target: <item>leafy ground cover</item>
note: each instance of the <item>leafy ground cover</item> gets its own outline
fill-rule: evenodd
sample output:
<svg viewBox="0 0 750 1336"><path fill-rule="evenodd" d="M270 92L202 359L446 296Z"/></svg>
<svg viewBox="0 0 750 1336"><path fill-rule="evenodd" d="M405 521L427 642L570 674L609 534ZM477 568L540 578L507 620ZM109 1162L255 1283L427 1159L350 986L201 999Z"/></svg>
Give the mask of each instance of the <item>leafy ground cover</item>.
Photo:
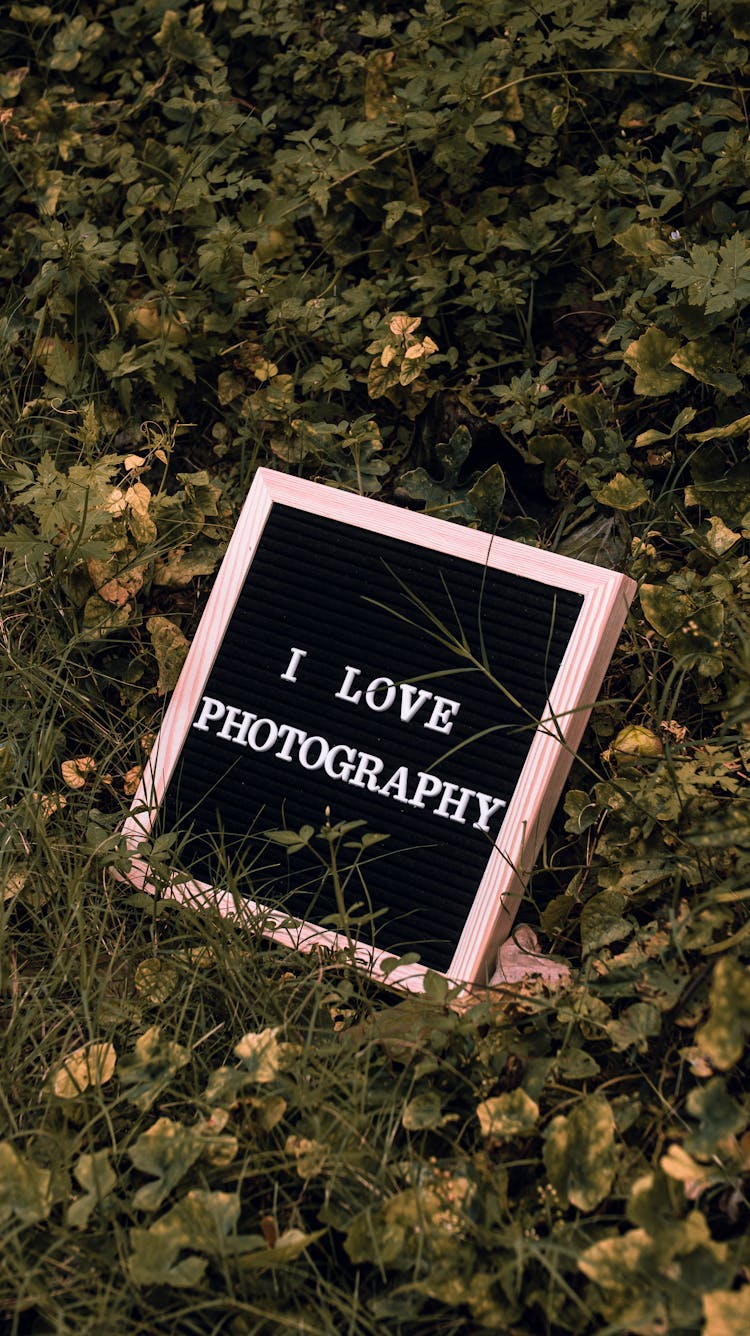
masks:
<svg viewBox="0 0 750 1336"><path fill-rule="evenodd" d="M2 278L3 659L0 1160L0 1325L9 1333L542 1333L744 1334L750 1329L747 1240L750 804L749 338L750 256L750 11L745 3L465 0L307 6L299 0L138 0L121 4L10 4L1 16ZM257 929L129 896L110 877L120 855L116 833L239 506L260 463L631 571L641 589L522 915L572 973L565 987L512 986L456 1012L437 977L424 1001L406 1003L372 988L342 960L302 958L262 943Z"/></svg>

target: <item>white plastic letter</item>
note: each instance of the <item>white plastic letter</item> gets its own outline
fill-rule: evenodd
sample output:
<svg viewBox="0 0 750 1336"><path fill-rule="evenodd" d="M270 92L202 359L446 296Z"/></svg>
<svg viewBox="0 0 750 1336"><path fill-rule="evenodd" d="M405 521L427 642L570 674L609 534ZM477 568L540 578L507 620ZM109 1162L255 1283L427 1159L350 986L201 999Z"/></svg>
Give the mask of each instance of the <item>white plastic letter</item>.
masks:
<svg viewBox="0 0 750 1336"><path fill-rule="evenodd" d="M480 808L480 818L473 823L473 828L487 832L489 820L502 808L507 806L506 801L494 798L482 792L477 792L476 795Z"/></svg>
<svg viewBox="0 0 750 1336"><path fill-rule="evenodd" d="M431 798L436 796L443 788L443 782L434 775L420 771L418 784L413 797L410 801L410 805L421 808L425 807L424 797Z"/></svg>
<svg viewBox="0 0 750 1336"><path fill-rule="evenodd" d="M357 704L361 697L361 689L354 694L350 694L353 683L356 677L360 675L361 669L347 665L346 668L346 676L340 689L335 694L336 697Z"/></svg>
<svg viewBox="0 0 750 1336"><path fill-rule="evenodd" d="M301 765L308 770L316 770L321 768L324 764L329 751L329 747L327 741L321 736L316 735L307 737L300 747L298 759ZM309 761L309 749L316 744L319 746L319 754L316 760Z"/></svg>
<svg viewBox="0 0 750 1336"><path fill-rule="evenodd" d="M324 762L324 770L331 778L348 782L356 763L357 753L355 749L344 744L338 744L329 750ZM346 760L335 770L334 766L340 754L345 754Z"/></svg>
<svg viewBox="0 0 750 1336"><path fill-rule="evenodd" d="M278 737L284 739L282 748L274 754L276 758L287 762L292 760L291 751L295 742L301 744L308 736L306 731L287 724L281 724L278 728Z"/></svg>
<svg viewBox="0 0 750 1336"><path fill-rule="evenodd" d="M296 675L301 659L307 656L307 651L296 647L292 647L291 652L291 658L288 666L285 672L280 675L281 679L291 682L296 682Z"/></svg>
<svg viewBox="0 0 750 1336"><path fill-rule="evenodd" d="M460 709L460 703L451 699L436 696L434 706L429 720L425 722L425 727L445 734L449 733L453 726L453 719L458 713Z"/></svg>
<svg viewBox="0 0 750 1336"><path fill-rule="evenodd" d="M372 710L380 712L389 709L396 697L396 686L390 678L383 676L371 681L365 693L365 701ZM375 693L385 686L385 696L379 704L375 701Z"/></svg>
<svg viewBox="0 0 750 1336"><path fill-rule="evenodd" d="M233 742L239 745L247 745L247 736L250 726L258 716L233 706L229 706L223 724L217 736ZM232 737L232 730L236 730L236 736Z"/></svg>
<svg viewBox="0 0 750 1336"><path fill-rule="evenodd" d="M475 791L458 786L452 783L445 783L444 790L439 806L435 810L435 814L465 824L464 814L470 798L476 796ZM449 806L455 807L455 811L451 812L448 810ZM460 796L456 797L457 792Z"/></svg>
<svg viewBox="0 0 750 1336"><path fill-rule="evenodd" d="M226 708L221 701L204 695L202 708L198 719L194 722L193 727L202 731L209 731L208 723L223 717L226 711Z"/></svg>
<svg viewBox="0 0 750 1336"><path fill-rule="evenodd" d="M383 761L379 757L363 752L359 752L359 760L355 776L350 782L355 786L369 789L374 792L378 792L377 779L383 769Z"/></svg>
<svg viewBox="0 0 750 1336"><path fill-rule="evenodd" d="M384 796L393 797L400 801L407 801L408 771L407 766L401 766L394 772L385 784L380 786L379 793Z"/></svg>
<svg viewBox="0 0 750 1336"><path fill-rule="evenodd" d="M249 732L247 741L249 746L254 750L259 752L263 752L268 750L275 745L278 737L278 729L274 721L268 718L262 718L255 721ZM268 729L268 737L262 743L258 742L258 733L265 725Z"/></svg>
<svg viewBox="0 0 750 1336"><path fill-rule="evenodd" d="M432 699L433 693L425 689L419 689L411 683L401 683L400 688L401 696L400 717L403 722L410 722L415 716L427 700Z"/></svg>

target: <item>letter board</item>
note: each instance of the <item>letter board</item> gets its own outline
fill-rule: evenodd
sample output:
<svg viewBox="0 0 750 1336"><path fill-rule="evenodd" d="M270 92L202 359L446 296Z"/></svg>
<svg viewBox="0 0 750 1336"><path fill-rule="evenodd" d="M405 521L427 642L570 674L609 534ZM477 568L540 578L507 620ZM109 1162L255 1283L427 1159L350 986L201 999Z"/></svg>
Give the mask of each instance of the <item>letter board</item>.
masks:
<svg viewBox="0 0 750 1336"><path fill-rule="evenodd" d="M161 831L178 831L181 861L193 880L176 879L172 894L232 911L225 870L271 936L303 946L347 944L324 921L337 913L341 901L309 848L288 850L278 832L360 820L348 839L358 841L364 831L388 837L366 847L354 872L340 868L344 902L356 915L372 915L358 937L358 957L377 974L393 956L418 951L421 963L390 971L389 979L418 990L428 968L461 982L483 982L492 970L497 947L508 931L631 600L634 584L622 575L389 505L262 469L257 472L125 825L134 884L151 889L141 842ZM311 837L311 844L325 857L326 843Z"/></svg>

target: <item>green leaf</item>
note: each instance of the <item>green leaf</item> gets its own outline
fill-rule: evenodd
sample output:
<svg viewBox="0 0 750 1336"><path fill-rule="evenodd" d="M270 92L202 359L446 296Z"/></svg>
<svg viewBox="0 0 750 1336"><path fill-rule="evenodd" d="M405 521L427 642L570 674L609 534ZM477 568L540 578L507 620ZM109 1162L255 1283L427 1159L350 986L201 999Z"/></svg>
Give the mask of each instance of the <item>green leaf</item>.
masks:
<svg viewBox="0 0 750 1336"><path fill-rule="evenodd" d="M687 439L699 442L703 442L721 439L730 439L738 435L742 435L750 431L750 413L721 426L716 426L697 433L690 433Z"/></svg>
<svg viewBox="0 0 750 1336"><path fill-rule="evenodd" d="M310 838L313 833L313 828L307 826L302 828L299 832L287 830L270 830L263 833L266 839L285 848L289 855L296 853L308 846Z"/></svg>
<svg viewBox="0 0 750 1336"><path fill-rule="evenodd" d="M637 435L634 444L636 448L642 448L663 440L671 439L695 418L697 411L694 407L690 406L680 411L675 418L669 431L665 432L654 429L649 429Z"/></svg>
<svg viewBox="0 0 750 1336"><path fill-rule="evenodd" d="M584 956L616 941L621 940L632 933L632 925L620 914L627 901L620 891L612 890L605 890L595 895L584 905L581 915L581 939Z"/></svg>
<svg viewBox="0 0 750 1336"><path fill-rule="evenodd" d="M660 635L667 637L688 618L691 608L691 601L688 596L677 591L668 585L655 585L643 584L639 590L639 598L644 615L649 623Z"/></svg>
<svg viewBox="0 0 750 1336"><path fill-rule="evenodd" d="M669 1179L661 1170L656 1170L639 1176L632 1185L626 1208L626 1214L629 1222L644 1229L654 1237L665 1227L673 1224L681 1212L681 1205L676 1205L674 1192Z"/></svg>
<svg viewBox="0 0 750 1336"><path fill-rule="evenodd" d="M625 363L636 372L634 390L636 394L651 396L667 394L679 388L684 379L684 374L670 364L679 347L679 341L670 337L657 327L652 325L641 337L630 344L623 355Z"/></svg>
<svg viewBox="0 0 750 1336"><path fill-rule="evenodd" d="M117 1181L116 1176L110 1162L110 1153L107 1149L80 1155L74 1169L74 1178L84 1190L84 1195L75 1200L68 1208L67 1217L68 1223L74 1228L84 1229L92 1213L111 1193Z"/></svg>
<svg viewBox="0 0 750 1336"><path fill-rule="evenodd" d="M179 1252L190 1250L210 1256L221 1256L237 1249L229 1246L229 1236L236 1224L240 1210L240 1201L236 1194L196 1190L190 1193L148 1229L131 1229L130 1238L133 1251L129 1263L130 1274L137 1285L169 1285L176 1288L186 1288L200 1284L206 1269L206 1258L191 1255L178 1262Z"/></svg>
<svg viewBox="0 0 750 1336"><path fill-rule="evenodd" d="M572 447L567 438L560 434L540 434L532 437L528 442L528 451L533 460L545 465L546 469L552 471L556 465L569 457L572 452Z"/></svg>
<svg viewBox="0 0 750 1336"><path fill-rule="evenodd" d="M481 524L488 529L494 529L501 517L506 488L505 474L499 464L494 463L481 475L467 493L467 498L475 508Z"/></svg>
<svg viewBox="0 0 750 1336"><path fill-rule="evenodd" d="M650 1003L638 1002L627 1008L618 1018L607 1023L606 1028L614 1050L620 1052L632 1047L637 1053L647 1053L649 1045L649 1039L659 1034L661 1029L661 1016L657 1007Z"/></svg>
<svg viewBox="0 0 750 1336"><path fill-rule="evenodd" d="M424 503L425 513L438 515L440 518L473 520L475 516L475 509L471 502L467 500L462 490L455 491L434 481L424 468L419 467L402 475L399 484L399 491L412 500L418 500Z"/></svg>
<svg viewBox="0 0 750 1336"><path fill-rule="evenodd" d="M436 448L436 455L443 469L443 483L447 486L455 485L460 469L470 453L472 442L471 435L467 427L462 425L455 430L447 442L439 442Z"/></svg>
<svg viewBox="0 0 750 1336"><path fill-rule="evenodd" d="M717 602L695 610L689 615L684 624L668 637L667 643L676 665L687 669L695 667L706 676L715 676L721 671L723 664L721 653L724 625L724 606Z"/></svg>
<svg viewBox="0 0 750 1336"><path fill-rule="evenodd" d="M635 223L621 232L614 235L614 240L625 252L644 264L652 264L655 257L670 255L671 251L669 244L662 239L656 227Z"/></svg>
<svg viewBox="0 0 750 1336"><path fill-rule="evenodd" d="M578 790L568 790L565 795L564 802L564 810L568 818L564 827L569 834L579 835L598 821L601 811L600 805L591 799L590 795L584 791Z"/></svg>
<svg viewBox="0 0 750 1336"><path fill-rule="evenodd" d="M199 541L187 547L179 547L172 550L165 559L159 559L155 566L153 583L158 586L182 588L186 586L196 577L211 574L215 568L221 554L216 545Z"/></svg>
<svg viewBox="0 0 750 1336"><path fill-rule="evenodd" d="M705 307L714 291L714 282L719 263L715 250L702 245L693 245L690 249L689 258L682 256L672 256L660 269L660 273L669 280L676 291L685 291L689 305Z"/></svg>
<svg viewBox="0 0 750 1336"><path fill-rule="evenodd" d="M615 510L628 512L637 508L649 500L649 494L642 480L619 472L595 494L596 501Z"/></svg>
<svg viewBox="0 0 750 1336"><path fill-rule="evenodd" d="M750 1031L750 969L729 957L723 957L716 965L713 973L709 998L709 1017L696 1033L696 1041L701 1050L706 1054L714 1066L720 1070L726 1070L741 1060Z"/></svg>
<svg viewBox="0 0 750 1336"><path fill-rule="evenodd" d="M162 1038L160 1026L153 1026L136 1040L133 1054L121 1061L119 1069L122 1086L129 1087L128 1098L142 1110L148 1109L166 1088L176 1073L188 1064L191 1058L190 1051L174 1041Z"/></svg>
<svg viewBox="0 0 750 1336"><path fill-rule="evenodd" d="M700 1126L685 1139L684 1146L689 1153L701 1157L716 1157L726 1153L726 1142L747 1125L747 1114L744 1108L727 1090L726 1081L722 1078L713 1078L704 1086L693 1089L688 1096L686 1103L687 1111L692 1117L700 1120Z"/></svg>
<svg viewBox="0 0 750 1336"><path fill-rule="evenodd" d="M477 1115L483 1135L502 1140L529 1134L534 1130L539 1114L539 1107L521 1087L483 1101L477 1107Z"/></svg>
<svg viewBox="0 0 750 1336"><path fill-rule="evenodd" d="M614 1139L615 1123L610 1105L603 1095L593 1094L582 1099L567 1116L559 1115L552 1120L545 1135L544 1162L552 1185L557 1191L564 1206L571 1204L584 1211L592 1211L606 1198L612 1185L618 1157Z"/></svg>
<svg viewBox="0 0 750 1336"><path fill-rule="evenodd" d="M37 352L37 359L51 382L65 390L70 390L73 386L76 378L78 367L77 353L74 346L55 335L54 338L41 340Z"/></svg>
<svg viewBox="0 0 750 1336"><path fill-rule="evenodd" d="M708 314L734 309L737 305L745 302L750 294L750 245L744 235L736 232L720 245L720 260L716 273L712 292L708 298L705 309Z"/></svg>
<svg viewBox="0 0 750 1336"><path fill-rule="evenodd" d="M308 1234L296 1227L291 1227L280 1233L272 1247L262 1247L240 1251L237 1262L242 1271L271 1269L284 1266L297 1258L326 1233L325 1228Z"/></svg>
<svg viewBox="0 0 750 1336"><path fill-rule="evenodd" d="M599 1064L585 1048L571 1047L562 1054L559 1059L559 1072L566 1081L578 1081L595 1077L601 1070Z"/></svg>
<svg viewBox="0 0 750 1336"><path fill-rule="evenodd" d="M82 51L95 44L105 31L103 25L97 22L89 24L83 16L77 16L55 35L53 40L54 52L49 62L50 68L66 72L72 71L80 63Z"/></svg>
<svg viewBox="0 0 750 1336"><path fill-rule="evenodd" d="M417 1131L439 1127L443 1124L442 1101L437 1091L429 1090L415 1096L406 1104L402 1116L402 1124L408 1131Z"/></svg>
<svg viewBox="0 0 750 1336"><path fill-rule="evenodd" d="M5 1223L15 1216L23 1225L34 1224L48 1217L52 1206L51 1179L52 1175L50 1170L42 1168L31 1160L21 1155L9 1141L2 1141L0 1145L0 1223Z"/></svg>
<svg viewBox="0 0 750 1336"><path fill-rule="evenodd" d="M730 350L717 347L714 339L700 339L690 342L673 355L671 359L672 365L688 374L700 382L720 389L727 394L737 393L742 387L742 381L736 374L723 370L730 358Z"/></svg>
<svg viewBox="0 0 750 1336"><path fill-rule="evenodd" d="M720 602L707 603L701 607L696 605L695 599L669 585L646 585L640 586L639 595L642 610L648 622L664 638L677 666L687 669L697 666L705 675L714 675L722 669L721 649L724 626L724 608Z"/></svg>
<svg viewBox="0 0 750 1336"><path fill-rule="evenodd" d="M136 1168L155 1177L155 1182L146 1184L136 1191L133 1198L133 1207L142 1210L156 1210L166 1197L200 1156L204 1145L199 1132L163 1116L150 1128L140 1136L129 1152L131 1160Z"/></svg>

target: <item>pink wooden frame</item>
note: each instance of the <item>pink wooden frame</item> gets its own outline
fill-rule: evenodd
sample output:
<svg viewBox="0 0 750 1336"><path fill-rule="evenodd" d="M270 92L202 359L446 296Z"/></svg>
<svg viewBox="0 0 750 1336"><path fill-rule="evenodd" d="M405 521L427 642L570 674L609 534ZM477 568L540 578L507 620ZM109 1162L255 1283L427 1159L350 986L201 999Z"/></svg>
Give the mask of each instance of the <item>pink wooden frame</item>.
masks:
<svg viewBox="0 0 750 1336"><path fill-rule="evenodd" d="M583 605L510 803L446 976L454 983L483 985L494 970L496 951L511 929L514 915L602 682L636 586L621 574L383 503L260 468L247 497L123 829L131 859L128 879L138 888L153 892L147 863L138 848L148 836L182 748L274 501L311 513L581 594ZM239 906L229 893L197 881L175 881L168 894L193 906L217 906L221 913L261 920L266 935L299 949L348 947L347 938L247 900ZM422 991L427 968L417 964L384 968L394 954L356 943L356 961L373 974L412 991Z"/></svg>

